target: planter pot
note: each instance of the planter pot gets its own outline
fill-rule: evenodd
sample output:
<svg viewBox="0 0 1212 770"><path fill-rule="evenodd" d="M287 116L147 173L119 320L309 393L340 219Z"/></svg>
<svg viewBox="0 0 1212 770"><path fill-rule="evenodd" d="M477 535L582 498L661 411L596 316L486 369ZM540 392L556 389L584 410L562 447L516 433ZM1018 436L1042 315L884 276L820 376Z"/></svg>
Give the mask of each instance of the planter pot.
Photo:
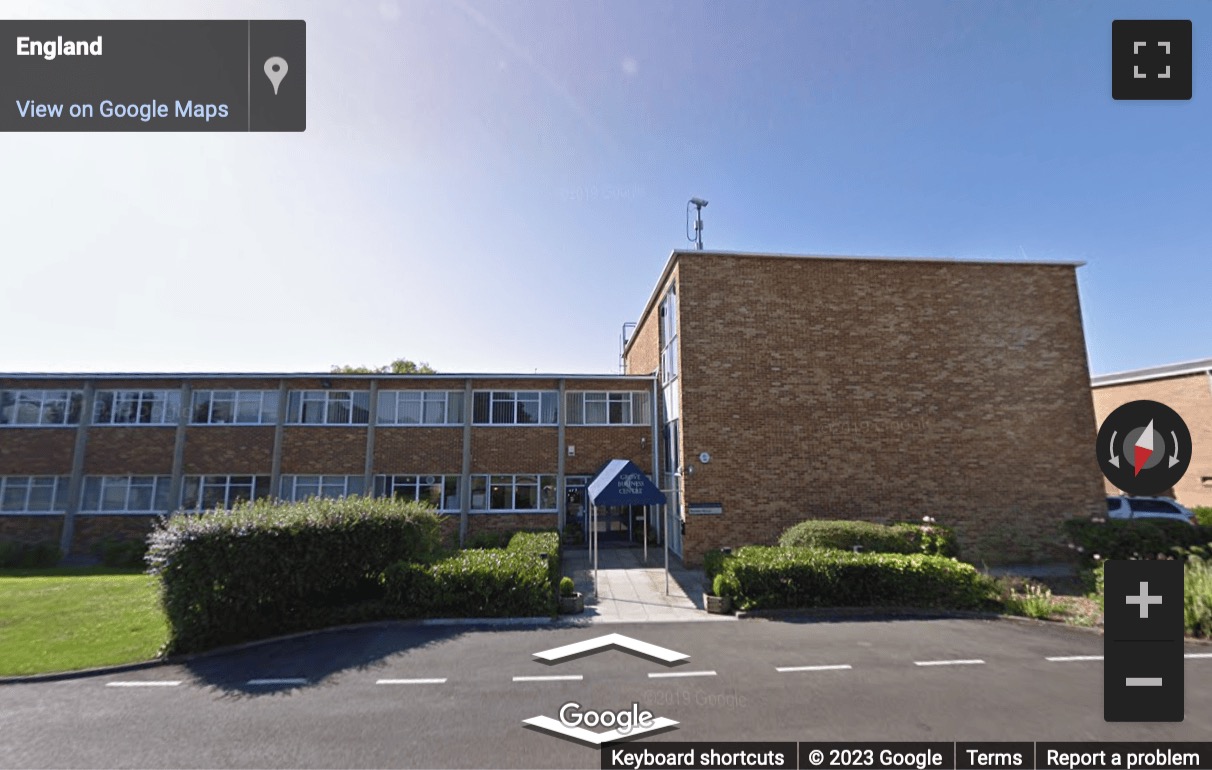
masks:
<svg viewBox="0 0 1212 770"><path fill-rule="evenodd" d="M714 614L726 614L730 613L731 607L730 597L712 596L714 595L704 594L704 601L707 612Z"/></svg>
<svg viewBox="0 0 1212 770"><path fill-rule="evenodd" d="M575 593L570 596L560 596L559 601L559 610L561 614L577 614L583 612L584 608L584 596L580 593Z"/></svg>

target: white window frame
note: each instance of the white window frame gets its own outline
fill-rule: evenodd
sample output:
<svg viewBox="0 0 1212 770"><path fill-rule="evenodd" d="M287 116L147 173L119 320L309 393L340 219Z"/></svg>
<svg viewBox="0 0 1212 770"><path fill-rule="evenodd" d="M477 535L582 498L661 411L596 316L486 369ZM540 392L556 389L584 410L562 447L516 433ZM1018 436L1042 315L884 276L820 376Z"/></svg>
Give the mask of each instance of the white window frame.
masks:
<svg viewBox="0 0 1212 770"><path fill-rule="evenodd" d="M412 427L417 426L463 425L464 391L426 390L379 390L378 401L377 425ZM414 421L401 418L405 404L417 406L419 419ZM437 420L433 418L432 411L440 412Z"/></svg>
<svg viewBox="0 0 1212 770"><path fill-rule="evenodd" d="M364 475L310 474L292 474L281 476L279 495L280 499L293 502L298 502L314 497L325 499L339 499L345 497L364 494ZM317 492L313 494L300 494L300 487L305 491L314 486Z"/></svg>
<svg viewBox="0 0 1212 770"><path fill-rule="evenodd" d="M116 425L121 426L169 426L176 425L179 419L181 401L179 390L158 389L153 390L120 389L112 390L98 390L94 400L93 424L100 426ZM145 406L148 413L146 421L142 419ZM119 406L120 402L125 408L120 415ZM108 414L103 414L108 402ZM119 417L133 417L133 419L119 419Z"/></svg>
<svg viewBox="0 0 1212 770"><path fill-rule="evenodd" d="M369 391L357 390L295 390L288 393L288 404L287 425L322 425L363 426L369 423ZM323 421L304 421L303 417L306 413L309 405L322 404ZM347 409L347 420L341 421L332 419L332 410L343 406ZM355 419L358 410L362 410L367 419Z"/></svg>
<svg viewBox="0 0 1212 770"><path fill-rule="evenodd" d="M0 389L0 428L57 427L78 426L83 406L83 391L71 389ZM36 402L38 414L37 421L17 421L23 400L29 406L31 401ZM54 422L47 421L49 407L62 403L62 420ZM6 410L10 410L10 416L6 416ZM73 421L73 406L75 412Z"/></svg>
<svg viewBox="0 0 1212 770"><path fill-rule="evenodd" d="M279 390L237 390L204 389L194 391L191 398L190 425L276 425L279 406ZM241 419L241 408L256 402L257 420ZM231 420L215 419L216 404L227 405L231 415ZM205 406L205 419L198 420L198 412Z"/></svg>
<svg viewBox="0 0 1212 770"><path fill-rule="evenodd" d="M182 510L194 512L209 510L200 506L205 499L207 490L218 487L223 489L223 508L230 510L233 502L232 497L233 488L239 487L239 491L250 485L233 483L232 479L251 478L250 500L264 499L272 496L270 485L271 476L264 474L218 474L202 475L194 474L183 477L181 504ZM186 506L186 499L191 484L197 484L197 498L193 506Z"/></svg>
<svg viewBox="0 0 1212 770"><path fill-rule="evenodd" d="M659 306L658 320L659 324L661 353L660 374L662 383L667 383L677 379L678 375L677 345L678 333L678 305L677 288L676 284L670 287Z"/></svg>
<svg viewBox="0 0 1212 770"><path fill-rule="evenodd" d="M557 390L523 390L517 391L495 390L478 390L473 393L472 404L472 424L478 426L553 426L558 424L560 407ZM535 422L523 422L518 420L519 406L523 402L536 405L537 415ZM476 403L486 396L488 405L488 421L476 421ZM509 409L511 416L509 421L496 419L498 406ZM550 419L544 420L545 414L550 411Z"/></svg>
<svg viewBox="0 0 1212 770"><path fill-rule="evenodd" d="M471 477L471 511L481 513L551 513L558 512L558 490L556 474L476 474ZM517 508L519 487L535 487L536 508ZM492 507L492 492L494 487L508 487L509 507ZM550 507L544 507L544 489L551 489ZM482 495L478 505L476 497L477 488ZM529 479L535 480L532 484Z"/></svg>
<svg viewBox="0 0 1212 770"><path fill-rule="evenodd" d="M7 515L61 515L65 512L67 500L70 476L37 476L31 475L15 476L0 476L0 516ZM34 495L35 489L45 490L49 488L51 496L50 508L30 509L30 502ZM13 498L19 489L23 500L19 509L9 509L5 507L5 500Z"/></svg>
<svg viewBox="0 0 1212 770"><path fill-rule="evenodd" d="M422 497L421 490L432 487L438 487L440 500L436 510L440 512L458 512L462 509L459 491L461 483L461 474L381 474L375 478L375 495L382 497L395 497L422 502L430 501L429 495ZM454 495L448 494L447 487L452 480L455 485Z"/></svg>
<svg viewBox="0 0 1212 770"><path fill-rule="evenodd" d="M139 514L144 515L168 512L171 507L171 502L168 497L171 484L171 475L147 476L85 476L84 481L84 491L82 496L80 512L88 514ZM138 492L145 492L149 494L147 506L133 507L132 500ZM122 497L122 506L111 508L106 506L107 497L116 493Z"/></svg>
<svg viewBox="0 0 1212 770"><path fill-rule="evenodd" d="M568 391L567 396L567 424L579 426L650 426L651 414L651 394L645 391ZM626 405L628 420L612 421L611 404ZM604 420L590 419L590 405L601 408ZM645 413L649 419L641 419Z"/></svg>

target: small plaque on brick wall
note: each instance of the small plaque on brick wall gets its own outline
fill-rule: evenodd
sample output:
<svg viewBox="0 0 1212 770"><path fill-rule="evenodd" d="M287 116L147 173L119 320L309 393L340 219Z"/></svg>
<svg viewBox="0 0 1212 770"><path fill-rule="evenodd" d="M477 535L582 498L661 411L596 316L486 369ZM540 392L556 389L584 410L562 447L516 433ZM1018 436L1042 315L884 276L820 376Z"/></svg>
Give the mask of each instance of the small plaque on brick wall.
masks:
<svg viewBox="0 0 1212 770"><path fill-rule="evenodd" d="M723 508L722 503L695 503L688 505L688 514L693 515L718 515L723 513Z"/></svg>

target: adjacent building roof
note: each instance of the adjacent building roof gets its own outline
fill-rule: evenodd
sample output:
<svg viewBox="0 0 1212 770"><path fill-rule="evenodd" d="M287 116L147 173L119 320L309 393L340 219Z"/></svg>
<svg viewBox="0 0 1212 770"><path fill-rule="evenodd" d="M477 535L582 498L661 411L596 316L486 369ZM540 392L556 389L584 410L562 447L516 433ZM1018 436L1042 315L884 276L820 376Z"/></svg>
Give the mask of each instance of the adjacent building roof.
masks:
<svg viewBox="0 0 1212 770"><path fill-rule="evenodd" d="M616 373L590 374L579 373L575 374L540 373L528 374L506 373L459 373L403 374L388 373L354 374L338 372L295 373L271 372L220 372L216 373L200 372L71 372L54 373L44 372L0 372L0 379L56 380L61 379L232 379L378 379L412 380L417 379L443 380L458 379L516 379L523 380L546 379L594 380L609 379L651 381L654 375L624 375Z"/></svg>
<svg viewBox="0 0 1212 770"><path fill-rule="evenodd" d="M1092 377L1091 381L1092 387L1097 387L1152 380L1195 374L1212 372L1212 358L1193 361L1138 369Z"/></svg>

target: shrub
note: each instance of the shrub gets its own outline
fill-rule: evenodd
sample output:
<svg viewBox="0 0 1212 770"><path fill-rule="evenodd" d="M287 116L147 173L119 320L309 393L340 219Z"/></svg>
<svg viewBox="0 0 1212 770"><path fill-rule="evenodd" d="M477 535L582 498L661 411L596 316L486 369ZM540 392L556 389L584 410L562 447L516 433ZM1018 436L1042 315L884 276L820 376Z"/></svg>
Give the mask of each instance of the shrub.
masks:
<svg viewBox="0 0 1212 770"><path fill-rule="evenodd" d="M514 552L523 552L535 555L544 553L548 554L548 576L549 584L553 593L559 584L561 571L560 565L561 555L561 544L559 532L555 530L546 531L523 531L514 533L508 542L507 550Z"/></svg>
<svg viewBox="0 0 1212 770"><path fill-rule="evenodd" d="M514 533L513 531L487 531L483 532L478 532L468 536L464 542L463 548L468 549L495 549L507 547Z"/></svg>
<svg viewBox="0 0 1212 770"><path fill-rule="evenodd" d="M1197 524L1204 527L1212 527L1212 507L1204 506L1206 507L1198 507L1191 509L1196 517Z"/></svg>
<svg viewBox="0 0 1212 770"><path fill-rule="evenodd" d="M858 553L817 548L765 547L750 546L741 549L722 566L720 590L741 609L813 607L911 607L969 609L996 606L996 592L992 582L973 567L949 558L919 554Z"/></svg>
<svg viewBox="0 0 1212 770"><path fill-rule="evenodd" d="M1002 578L996 581L1000 589L1004 611L1009 614L1041 619L1047 619L1063 609L1064 605L1055 599L1050 589L1045 585L1036 581L1027 579Z"/></svg>
<svg viewBox="0 0 1212 770"><path fill-rule="evenodd" d="M1190 635L1206 637L1212 636L1212 560L1192 554L1185 563L1184 588L1184 616L1186 631Z"/></svg>
<svg viewBox="0 0 1212 770"><path fill-rule="evenodd" d="M576 592L575 587L575 583L571 577L566 576L561 579L559 587L561 596L570 597L574 596Z"/></svg>
<svg viewBox="0 0 1212 770"><path fill-rule="evenodd" d="M552 585L546 565L533 554L522 550L490 549L469 549L437 561L423 564L400 562L388 567L384 574L386 599L397 614L407 617L443 616L470 617L534 616L554 614Z"/></svg>
<svg viewBox="0 0 1212 770"><path fill-rule="evenodd" d="M1206 544L1212 541L1212 528L1189 525L1179 521L1159 519L1111 520L1068 519L1063 525L1084 566L1093 566L1096 555L1103 560L1114 559L1153 559L1172 556L1176 548L1183 549Z"/></svg>
<svg viewBox="0 0 1212 770"><path fill-rule="evenodd" d="M57 544L49 541L32 544L9 541L0 542L0 568L45 568L55 566L61 560L61 553Z"/></svg>
<svg viewBox="0 0 1212 770"><path fill-rule="evenodd" d="M712 596L723 596L725 591L729 590L729 585L726 576L722 574L716 574L712 582Z"/></svg>
<svg viewBox="0 0 1212 770"><path fill-rule="evenodd" d="M440 542L440 520L430 507L414 502L350 497L337 500L313 499L299 503L260 501L237 506L234 510L175 516L161 521L151 533L148 562L161 583L161 596L170 627L169 653L188 652L293 631L364 618L358 603L382 601L382 570L401 560L414 561L432 557Z"/></svg>
<svg viewBox="0 0 1212 770"><path fill-rule="evenodd" d="M707 584L711 585L714 578L721 570L726 559L731 557L724 554L718 549L713 549L706 552L703 560L704 568Z"/></svg>
<svg viewBox="0 0 1212 770"><path fill-rule="evenodd" d="M146 540L105 540L99 544L96 550L105 566L109 567L130 568L142 568L146 566L146 555L148 551L148 544Z"/></svg>
<svg viewBox="0 0 1212 770"><path fill-rule="evenodd" d="M784 532L779 541L780 546L825 548L851 551L856 544L865 552L910 554L923 553L929 555L958 556L958 545L955 535L949 528L933 523L903 523L887 525L858 521L809 520L795 525Z"/></svg>

